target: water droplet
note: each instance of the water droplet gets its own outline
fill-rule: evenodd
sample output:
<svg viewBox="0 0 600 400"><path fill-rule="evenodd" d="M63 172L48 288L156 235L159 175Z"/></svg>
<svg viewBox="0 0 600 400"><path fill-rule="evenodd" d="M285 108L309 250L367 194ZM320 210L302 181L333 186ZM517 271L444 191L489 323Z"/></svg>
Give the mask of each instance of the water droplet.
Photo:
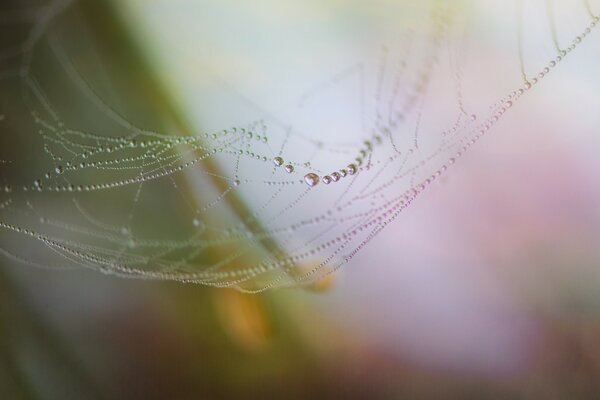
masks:
<svg viewBox="0 0 600 400"><path fill-rule="evenodd" d="M325 184L330 184L332 180L332 177L328 175L326 175L322 177L322 182Z"/></svg>
<svg viewBox="0 0 600 400"><path fill-rule="evenodd" d="M340 173L338 172L333 172L331 175L331 179L335 182L339 181L341 177Z"/></svg>
<svg viewBox="0 0 600 400"><path fill-rule="evenodd" d="M194 227L198 227L202 226L202 221L200 219L196 218L195 217L192 221L192 223Z"/></svg>
<svg viewBox="0 0 600 400"><path fill-rule="evenodd" d="M283 165L284 161L282 157L276 156L273 160L274 165L278 167L282 165Z"/></svg>
<svg viewBox="0 0 600 400"><path fill-rule="evenodd" d="M306 183L307 184L312 187L316 186L319 182L319 177L317 174L313 173L309 173L304 176L304 180Z"/></svg>
<svg viewBox="0 0 600 400"><path fill-rule="evenodd" d="M346 170L349 175L353 175L357 172L357 168L355 164L349 164L346 169Z"/></svg>
<svg viewBox="0 0 600 400"><path fill-rule="evenodd" d="M292 173L294 171L294 167L291 165L289 164L285 166L285 171L289 173Z"/></svg>
<svg viewBox="0 0 600 400"><path fill-rule="evenodd" d="M60 175L61 174L64 172L64 168L60 165L59 165L57 166L56 166L55 170L56 174Z"/></svg>

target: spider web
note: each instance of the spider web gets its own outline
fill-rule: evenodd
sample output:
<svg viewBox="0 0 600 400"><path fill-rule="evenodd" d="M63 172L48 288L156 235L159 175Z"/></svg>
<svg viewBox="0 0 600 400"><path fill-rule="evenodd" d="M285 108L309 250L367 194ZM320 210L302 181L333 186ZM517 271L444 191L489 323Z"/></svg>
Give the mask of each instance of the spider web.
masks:
<svg viewBox="0 0 600 400"><path fill-rule="evenodd" d="M84 1L18 2L0 10L0 29L7 33L0 44L0 130L0 251L11 260L44 268L86 268L124 277L175 280L254 291L318 281L347 263L424 191L433 184L507 113L589 36L599 20L589 2L569 3L569 13L559 14L553 1L517 1L514 5L514 28L507 31L516 38L509 76L499 78L495 87L474 75L469 59L485 58L484 49L468 47L473 34L490 21L480 19L472 4L447 1L428 1L418 5L400 4L400 10L410 16L394 29L381 34L379 45L362 48L356 60L342 60L338 71L296 94L294 107L274 113L224 80L213 78L211 89L190 90L205 100L184 114L198 114L204 125L183 117L176 102L151 85L161 86L155 75L118 56L132 51L107 48L98 38L97 28L91 27Z"/></svg>

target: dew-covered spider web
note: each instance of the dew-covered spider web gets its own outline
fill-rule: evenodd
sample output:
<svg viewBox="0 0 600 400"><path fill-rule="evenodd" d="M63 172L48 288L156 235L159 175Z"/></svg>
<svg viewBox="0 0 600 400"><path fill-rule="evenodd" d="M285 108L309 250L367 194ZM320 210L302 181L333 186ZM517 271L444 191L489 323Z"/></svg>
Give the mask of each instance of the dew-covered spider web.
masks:
<svg viewBox="0 0 600 400"><path fill-rule="evenodd" d="M0 252L6 259L34 266L59 269L86 268L125 277L174 280L253 291L318 281L347 263L484 136L501 128L499 121L566 62L577 62L577 47L597 43L598 2L538 0L463 2L454 1L378 2L371 5L298 5L300 10L269 9L277 3L265 1L243 6L214 1L210 4L155 2L40 1L7 2L0 10Z"/></svg>

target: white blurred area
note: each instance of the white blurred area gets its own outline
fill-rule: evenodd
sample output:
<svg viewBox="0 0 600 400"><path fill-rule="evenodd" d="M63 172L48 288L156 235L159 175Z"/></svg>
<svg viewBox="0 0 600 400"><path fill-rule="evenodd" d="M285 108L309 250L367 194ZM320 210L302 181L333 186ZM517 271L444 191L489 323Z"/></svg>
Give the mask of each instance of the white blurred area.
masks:
<svg viewBox="0 0 600 400"><path fill-rule="evenodd" d="M361 338L361 345L434 368L510 376L527 369L550 320L600 314L600 254L597 247L600 242L600 161L600 118L599 33L596 28L584 42L519 102L443 179L428 189L395 223L376 238L336 278L334 289L323 297L305 296L314 309L328 311L335 327ZM326 102L326 122L298 109L298 101L307 90L361 61L373 61L382 43L397 36L402 44L404 26L416 30L429 2L258 1L250 2L134 1L123 2L124 14L131 15L160 67L161 74L200 129L217 129L246 120L258 109L296 126L314 127L314 135L334 141L360 137L359 123L343 104L354 100L348 93L338 96L339 103ZM479 113L523 83L519 67L517 1L487 1L457 2L457 24L464 29L464 104ZM555 54L545 1L523 1L523 41L526 70L534 76ZM558 42L567 45L586 24L585 2L552 0ZM600 2L594 1L591 8L600 14Z"/></svg>

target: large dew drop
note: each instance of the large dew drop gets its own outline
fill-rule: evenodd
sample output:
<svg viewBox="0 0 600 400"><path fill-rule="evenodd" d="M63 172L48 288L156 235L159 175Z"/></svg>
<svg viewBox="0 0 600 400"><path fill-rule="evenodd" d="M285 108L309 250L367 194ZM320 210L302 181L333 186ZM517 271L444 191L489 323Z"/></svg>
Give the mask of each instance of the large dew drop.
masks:
<svg viewBox="0 0 600 400"><path fill-rule="evenodd" d="M319 176L314 173L309 173L304 176L304 180L306 183L308 185L312 187L316 186L319 182Z"/></svg>
<svg viewBox="0 0 600 400"><path fill-rule="evenodd" d="M283 158L278 156L273 159L273 161L274 165L278 167L282 166L284 162Z"/></svg>

